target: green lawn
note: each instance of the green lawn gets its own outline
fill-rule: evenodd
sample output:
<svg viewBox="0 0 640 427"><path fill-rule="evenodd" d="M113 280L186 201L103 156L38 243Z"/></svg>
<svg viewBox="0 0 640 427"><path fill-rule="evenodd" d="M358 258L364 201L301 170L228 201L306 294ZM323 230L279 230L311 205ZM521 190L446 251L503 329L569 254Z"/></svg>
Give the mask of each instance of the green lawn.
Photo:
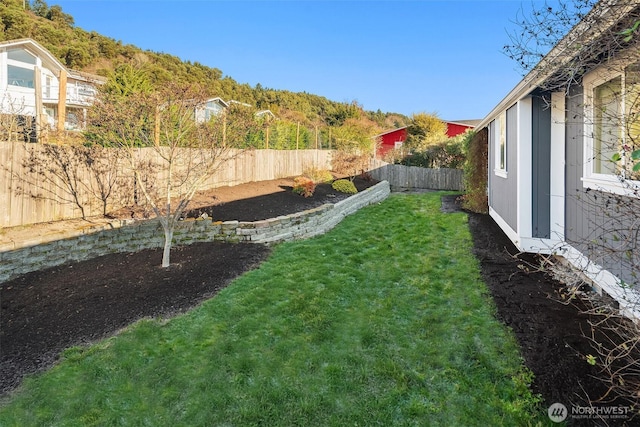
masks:
<svg viewBox="0 0 640 427"><path fill-rule="evenodd" d="M0 411L0 426L52 425L59 426L121 425L178 426L390 426L394 425L439 426L515 426L541 423L535 397L530 394L515 339L494 317L494 307L479 274L478 262L471 253L472 242L464 213L440 214L440 194L393 195L387 200L348 217L332 231L315 239L278 245L266 263L236 280L216 297L186 314L168 321L161 319L140 321L117 336L89 347L66 350L61 363L46 373L27 380L22 390L5 403Z"/></svg>

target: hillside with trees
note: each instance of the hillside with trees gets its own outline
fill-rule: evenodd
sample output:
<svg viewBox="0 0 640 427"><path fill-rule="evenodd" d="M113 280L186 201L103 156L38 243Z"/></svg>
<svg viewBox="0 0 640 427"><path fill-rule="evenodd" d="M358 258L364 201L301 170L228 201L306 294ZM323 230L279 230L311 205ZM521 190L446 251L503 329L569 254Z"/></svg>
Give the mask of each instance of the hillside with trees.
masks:
<svg viewBox="0 0 640 427"><path fill-rule="evenodd" d="M279 135L296 134L295 142L301 148L314 145L319 135L324 142L331 143L330 129L339 128L346 123L351 127L358 123L372 136L384 130L407 125L409 119L401 114L366 111L356 102L335 102L321 96L308 93L266 88L259 84L254 87L236 81L219 69L206 66L198 62L184 61L170 54L143 50L135 46L75 26L74 18L57 5L49 5L43 0L0 0L0 41L24 38L32 38L47 49L69 68L109 77L122 67L131 67L144 74L152 86L161 87L169 82L181 84L197 84L205 90L208 96L250 104L258 110L271 110L279 119ZM291 148L291 138L286 138L288 143L280 142L281 148ZM278 142L277 133L272 140Z"/></svg>

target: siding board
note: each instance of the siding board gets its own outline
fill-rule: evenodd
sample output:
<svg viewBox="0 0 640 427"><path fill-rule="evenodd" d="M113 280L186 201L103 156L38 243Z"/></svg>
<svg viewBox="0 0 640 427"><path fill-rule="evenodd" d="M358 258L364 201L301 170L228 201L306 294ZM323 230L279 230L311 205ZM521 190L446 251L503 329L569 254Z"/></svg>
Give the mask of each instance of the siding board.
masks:
<svg viewBox="0 0 640 427"><path fill-rule="evenodd" d="M517 221L518 208L517 203L517 177L518 171L517 158L518 154L517 137L518 133L517 120L517 107L515 104L506 111L506 164L507 178L495 174L496 167L495 160L496 141L498 129L496 123L492 122L490 128L489 156L490 162L489 176L490 200L490 206L514 231L518 232Z"/></svg>

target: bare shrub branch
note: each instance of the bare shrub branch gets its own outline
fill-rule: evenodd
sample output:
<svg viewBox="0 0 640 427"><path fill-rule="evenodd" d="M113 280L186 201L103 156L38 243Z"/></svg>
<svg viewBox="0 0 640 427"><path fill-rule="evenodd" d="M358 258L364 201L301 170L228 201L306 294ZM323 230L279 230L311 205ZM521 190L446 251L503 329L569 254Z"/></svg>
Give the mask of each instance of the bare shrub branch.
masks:
<svg viewBox="0 0 640 427"><path fill-rule="evenodd" d="M205 122L196 119L196 109L206 101L203 90L194 86L169 85L157 92L133 93L125 97L104 91L90 111L88 137L93 142L118 149L134 181L134 200L138 201L138 191L143 195L147 205L162 225L165 238L162 267L170 266L170 251L176 223L181 220L190 201L203 184L217 172L222 165L239 155L247 133L255 124L254 116L242 108L232 109Z"/></svg>

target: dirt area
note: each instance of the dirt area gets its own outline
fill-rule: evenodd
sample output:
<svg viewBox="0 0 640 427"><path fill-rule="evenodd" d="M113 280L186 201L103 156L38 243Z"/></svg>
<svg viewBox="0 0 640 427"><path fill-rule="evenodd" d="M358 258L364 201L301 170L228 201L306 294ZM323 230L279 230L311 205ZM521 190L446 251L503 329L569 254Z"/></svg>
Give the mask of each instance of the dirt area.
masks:
<svg viewBox="0 0 640 427"><path fill-rule="evenodd" d="M317 185L312 197L306 198L293 192L293 178L282 178L273 180L254 182L242 185L221 187L197 194L189 204L189 210L185 216L191 218L200 216L205 213L216 221L258 221L317 207L327 203L335 203L349 197L349 194L339 192L333 189L330 184L321 184ZM115 218L145 218L152 214L141 209L124 209L111 213ZM359 192L375 184L374 180L357 177L352 180Z"/></svg>
<svg viewBox="0 0 640 427"><path fill-rule="evenodd" d="M51 367L61 349L111 335L128 324L144 317L168 317L184 311L213 296L236 276L259 265L270 253L268 246L249 244L203 243L173 249L171 268L159 268L160 250L147 250L134 254L114 254L28 274L0 285L0 396L15 389L25 375ZM474 241L474 251L481 264L482 274L496 303L498 318L512 329L519 342L525 362L535 375L534 391L542 395L546 404L583 405L604 395L605 389L594 377L598 370L586 362L584 355L593 352L582 331L589 331L588 319L579 307L559 303L562 285L539 273L528 273L518 266L536 260L531 257L515 258L516 249L489 216L469 213L469 225ZM207 205L215 205L206 213L217 220L238 220L253 221L304 210L329 202L333 203L348 196L321 185L312 198L307 198L291 193L292 180L284 179L219 189L198 198L192 215L201 215ZM443 198L443 211L460 211L459 204L454 195ZM355 180L359 191L375 183L371 181ZM129 216L133 212L120 212Z"/></svg>

